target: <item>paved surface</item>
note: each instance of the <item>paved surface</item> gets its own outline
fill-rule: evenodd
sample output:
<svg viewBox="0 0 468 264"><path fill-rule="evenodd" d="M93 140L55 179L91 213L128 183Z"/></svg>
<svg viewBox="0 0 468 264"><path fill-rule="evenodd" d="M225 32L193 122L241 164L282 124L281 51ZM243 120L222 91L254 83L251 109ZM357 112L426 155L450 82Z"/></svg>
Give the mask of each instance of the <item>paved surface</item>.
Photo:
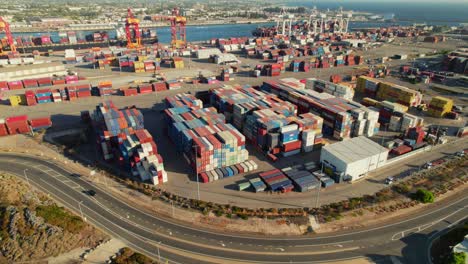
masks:
<svg viewBox="0 0 468 264"><path fill-rule="evenodd" d="M30 184L49 194L63 205L79 214L81 213L88 221L129 245L136 250L156 259L161 258L173 263L247 263L251 262L272 263L301 263L330 262L364 256L378 263L391 263L396 259L406 263L419 263L426 258L427 237L432 233L467 216L468 198L462 194L438 204L431 205L417 216L410 217L406 220L374 227L363 230L315 236L288 237L266 237L242 236L233 234L215 233L197 229L155 216L150 215L106 193L106 191L80 178L63 168L35 157L5 153L0 155L0 168L27 180ZM91 197L82 192L91 189L96 190L96 197Z"/></svg>

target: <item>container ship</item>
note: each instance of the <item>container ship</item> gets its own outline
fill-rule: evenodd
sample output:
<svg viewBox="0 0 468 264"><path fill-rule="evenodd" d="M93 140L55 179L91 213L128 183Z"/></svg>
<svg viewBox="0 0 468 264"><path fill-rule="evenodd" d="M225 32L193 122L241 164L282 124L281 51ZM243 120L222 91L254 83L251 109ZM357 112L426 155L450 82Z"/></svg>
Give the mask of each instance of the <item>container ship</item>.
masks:
<svg viewBox="0 0 468 264"><path fill-rule="evenodd" d="M67 49L88 49L92 47L123 46L127 46L127 41L123 38L119 37L119 33L117 32L114 37L109 36L108 31L98 31L87 34L82 34L82 32L69 31L67 32L59 32L52 36L49 34L44 34L40 36L18 36L14 38L18 52L23 53L30 53L36 50L42 52L46 52L50 50L57 51L61 51ZM148 29L144 29L141 34L143 44L151 44L158 43L158 38L155 31ZM8 45L4 45L6 51L8 49Z"/></svg>

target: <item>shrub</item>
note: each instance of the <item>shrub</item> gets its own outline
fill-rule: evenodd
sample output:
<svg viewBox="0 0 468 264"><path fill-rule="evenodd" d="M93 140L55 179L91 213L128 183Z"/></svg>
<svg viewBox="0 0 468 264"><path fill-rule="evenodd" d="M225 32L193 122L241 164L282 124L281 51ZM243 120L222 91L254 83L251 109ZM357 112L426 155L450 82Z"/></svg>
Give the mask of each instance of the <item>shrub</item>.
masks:
<svg viewBox="0 0 468 264"><path fill-rule="evenodd" d="M73 215L65 210L65 209L56 205L45 206L41 205L36 208L36 212L37 216L42 217L48 223L59 227L63 229L72 233L79 233L85 226L84 222L80 217Z"/></svg>
<svg viewBox="0 0 468 264"><path fill-rule="evenodd" d="M237 214L237 216L244 220L247 220L248 218L249 217L245 214Z"/></svg>
<svg viewBox="0 0 468 264"><path fill-rule="evenodd" d="M452 252L451 256L450 256L448 264L464 264L466 260L466 254L463 252L456 252L458 253Z"/></svg>
<svg viewBox="0 0 468 264"><path fill-rule="evenodd" d="M402 183L395 185L393 188L395 191L401 194L407 194L411 191L411 187L408 184Z"/></svg>
<svg viewBox="0 0 468 264"><path fill-rule="evenodd" d="M218 217L222 216L223 212L222 210L216 210L215 213L216 216Z"/></svg>
<svg viewBox="0 0 468 264"><path fill-rule="evenodd" d="M415 195L416 200L417 200L423 203L433 203L434 201L434 194L431 192L424 189L418 189Z"/></svg>

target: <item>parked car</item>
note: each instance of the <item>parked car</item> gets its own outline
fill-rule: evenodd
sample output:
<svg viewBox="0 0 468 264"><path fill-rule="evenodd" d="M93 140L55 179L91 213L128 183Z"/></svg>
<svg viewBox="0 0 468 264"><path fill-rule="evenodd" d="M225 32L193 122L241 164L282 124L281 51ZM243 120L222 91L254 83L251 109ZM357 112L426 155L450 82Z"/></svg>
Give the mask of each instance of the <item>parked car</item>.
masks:
<svg viewBox="0 0 468 264"><path fill-rule="evenodd" d="M394 178L392 177L387 177L385 181L386 184L389 185L393 184L394 180Z"/></svg>

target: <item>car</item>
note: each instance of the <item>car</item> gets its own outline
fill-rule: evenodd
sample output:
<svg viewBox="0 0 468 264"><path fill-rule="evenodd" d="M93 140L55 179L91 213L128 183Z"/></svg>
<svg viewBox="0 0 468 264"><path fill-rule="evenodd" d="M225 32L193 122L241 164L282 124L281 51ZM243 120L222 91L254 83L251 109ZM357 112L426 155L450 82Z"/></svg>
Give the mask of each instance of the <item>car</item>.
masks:
<svg viewBox="0 0 468 264"><path fill-rule="evenodd" d="M87 194L91 196L95 196L96 195L96 191L92 190L88 190L87 193Z"/></svg>
<svg viewBox="0 0 468 264"><path fill-rule="evenodd" d="M423 167L424 169L428 169L432 168L432 163L430 162L428 162L424 164Z"/></svg>
<svg viewBox="0 0 468 264"><path fill-rule="evenodd" d="M387 178L386 178L385 182L388 186L389 185L393 184L394 180L394 178L393 177L389 177Z"/></svg>
<svg viewBox="0 0 468 264"><path fill-rule="evenodd" d="M459 151L454 154L459 157L464 157L465 155L465 151Z"/></svg>

